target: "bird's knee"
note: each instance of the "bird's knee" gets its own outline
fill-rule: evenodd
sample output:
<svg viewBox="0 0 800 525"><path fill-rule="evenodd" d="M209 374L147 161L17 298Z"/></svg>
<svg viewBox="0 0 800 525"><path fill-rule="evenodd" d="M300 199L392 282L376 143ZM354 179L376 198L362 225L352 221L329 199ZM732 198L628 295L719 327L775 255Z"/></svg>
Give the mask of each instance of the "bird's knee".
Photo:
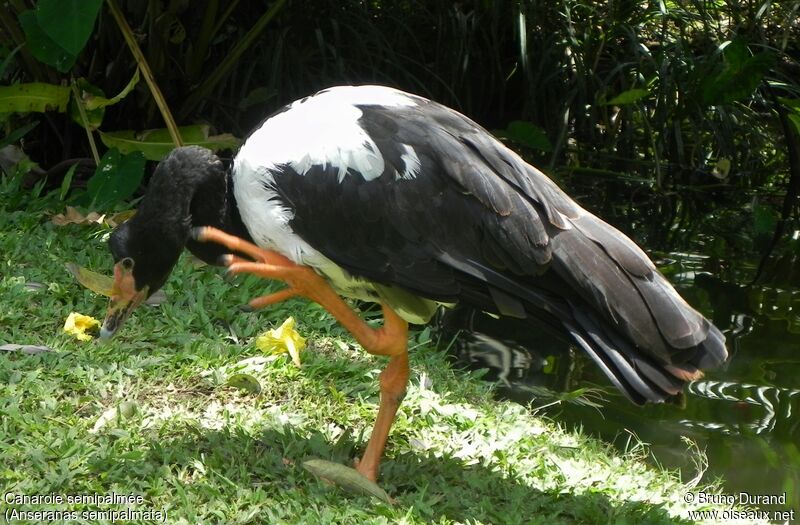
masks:
<svg viewBox="0 0 800 525"><path fill-rule="evenodd" d="M387 401L395 402L398 404L405 398L407 385L410 373L408 362L407 354L390 359L390 363L380 375L379 381L381 394Z"/></svg>

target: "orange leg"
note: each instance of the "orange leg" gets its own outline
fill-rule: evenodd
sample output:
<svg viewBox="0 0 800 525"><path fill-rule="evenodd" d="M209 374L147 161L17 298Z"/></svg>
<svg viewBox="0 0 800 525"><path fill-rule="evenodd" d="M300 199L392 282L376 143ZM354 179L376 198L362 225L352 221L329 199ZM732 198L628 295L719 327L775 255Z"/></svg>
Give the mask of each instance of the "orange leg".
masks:
<svg viewBox="0 0 800 525"><path fill-rule="evenodd" d="M405 396L409 375L409 362L407 349L403 348L402 353L391 356L388 364L380 375L380 401L378 414L368 444L360 461L356 459L356 469L367 478L373 481L377 479L380 462L386 442L400 404ZM394 312L384 305L384 314L388 311L397 316ZM405 330L407 326L403 320Z"/></svg>
<svg viewBox="0 0 800 525"><path fill-rule="evenodd" d="M354 337L365 350L371 354L391 357L389 363L380 376L380 404L377 418L368 444L361 460L356 462L356 469L368 479L376 481L380 461L394 418L405 393L409 375L409 365L407 349L408 324L386 305L382 305L384 323L381 328L371 328L355 313L321 276L308 267L298 265L280 254L260 248L246 241L210 227L194 229L193 234L197 240L215 242L235 251L252 257L256 262L249 261L233 255L226 256L223 262L231 273L249 273L270 279L278 279L287 283L288 288L251 300L249 306L253 308L259 308L297 296L304 296L318 303L334 316Z"/></svg>

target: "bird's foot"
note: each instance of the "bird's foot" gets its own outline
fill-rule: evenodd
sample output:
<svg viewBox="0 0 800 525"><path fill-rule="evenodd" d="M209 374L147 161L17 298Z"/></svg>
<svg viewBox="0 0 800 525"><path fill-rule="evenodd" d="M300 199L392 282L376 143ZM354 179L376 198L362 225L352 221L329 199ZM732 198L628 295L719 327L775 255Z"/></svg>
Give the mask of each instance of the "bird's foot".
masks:
<svg viewBox="0 0 800 525"><path fill-rule="evenodd" d="M196 240L203 242L214 242L222 245L233 251L247 255L252 261L232 254L223 255L219 261L228 268L230 274L249 273L265 278L284 281L289 288L251 300L248 304L249 309L256 309L280 302L293 297L302 296L322 304L325 299L325 290L330 288L327 282L310 268L296 264L286 257L276 252L258 247L254 244L211 227L193 228L192 235Z"/></svg>
<svg viewBox="0 0 800 525"><path fill-rule="evenodd" d="M405 353L407 346L407 323L390 308L383 304L384 326L380 328L372 328L365 324L334 290L326 280L310 268L296 264L286 257L276 252L261 248L249 242L211 227L193 228L192 234L195 239L202 242L213 242L223 245L232 251L249 256L252 260L229 254L222 257L220 262L227 267L230 273L248 273L271 279L283 280L289 287L277 292L253 299L248 304L249 308L257 309L280 302L293 297L302 296L318 303L334 316L356 339L368 352L375 355L394 356Z"/></svg>

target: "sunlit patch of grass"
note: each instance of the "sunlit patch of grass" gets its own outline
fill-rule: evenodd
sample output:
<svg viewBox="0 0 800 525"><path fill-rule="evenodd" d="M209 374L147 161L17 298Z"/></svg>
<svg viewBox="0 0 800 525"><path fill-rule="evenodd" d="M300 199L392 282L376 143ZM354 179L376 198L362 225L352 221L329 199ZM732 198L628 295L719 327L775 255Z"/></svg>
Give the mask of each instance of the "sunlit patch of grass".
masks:
<svg viewBox="0 0 800 525"><path fill-rule="evenodd" d="M111 263L97 226L52 227L44 214L50 201L28 202L26 211L13 211L0 200L0 343L47 345L54 351L33 355L9 352L0 353L0 494L142 494L145 503L137 508L164 510L170 523L566 523L685 523L687 514L683 496L688 489L672 474L646 466L638 452L620 456L605 444L536 417L519 405L491 400L490 386L471 375L448 368L445 357L428 344L417 345L412 354L412 380L387 447L380 483L396 501L393 506L361 496L349 496L319 480L302 468L302 461L315 457L348 464L363 448L377 409L377 377L384 360L365 355L320 307L296 299L259 313L242 313L237 307L264 290L265 284L253 278L227 279L217 269L197 268L184 256L166 287L167 302L158 307L142 307L112 342L80 342L60 331L65 318L72 310L102 318L106 300L81 288L63 266L68 261L107 273ZM278 325L291 314L297 321L297 329L309 340L300 369L285 356L264 356L252 342L259 333ZM258 395L227 386L226 377L244 370L262 385ZM14 505L18 510L119 509L112 505Z"/></svg>

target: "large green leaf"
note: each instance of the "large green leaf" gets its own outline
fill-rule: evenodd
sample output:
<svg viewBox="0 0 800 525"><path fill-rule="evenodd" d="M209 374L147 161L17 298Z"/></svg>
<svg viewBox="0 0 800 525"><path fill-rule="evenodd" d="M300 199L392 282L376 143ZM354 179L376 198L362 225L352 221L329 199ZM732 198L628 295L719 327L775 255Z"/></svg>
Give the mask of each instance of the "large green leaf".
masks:
<svg viewBox="0 0 800 525"><path fill-rule="evenodd" d="M41 27L36 14L32 11L25 11L19 15L19 20L25 34L27 47L36 59L46 64L55 67L59 72L66 73L71 69L75 62L77 55L71 53L62 47L51 38L47 34Z"/></svg>
<svg viewBox="0 0 800 525"><path fill-rule="evenodd" d="M800 117L797 113L793 113L788 115L789 120L795 128L795 132L799 135L800 135Z"/></svg>
<svg viewBox="0 0 800 525"><path fill-rule="evenodd" d="M752 56L745 41L741 39L735 39L724 48L723 55L724 63L721 71L704 79L701 86L703 101L706 105L717 105L730 104L734 102L751 96L765 76L773 66L776 60L775 54L765 51Z"/></svg>
<svg viewBox="0 0 800 525"><path fill-rule="evenodd" d="M756 236L765 236L771 234L774 230L779 219L778 213L770 206L759 204L755 204L753 207L753 225Z"/></svg>
<svg viewBox="0 0 800 525"><path fill-rule="evenodd" d="M778 97L778 100L790 111L788 114L788 118L794 128L796 133L800 134L800 99L791 99L783 97Z"/></svg>
<svg viewBox="0 0 800 525"><path fill-rule="evenodd" d="M103 0L38 0L36 15L40 28L57 44L73 56L77 56L83 49L93 30L96 18L102 5Z"/></svg>
<svg viewBox="0 0 800 525"><path fill-rule="evenodd" d="M90 206L94 209L105 209L132 196L139 186L144 173L145 159L141 153L135 152L125 156L115 149L110 149L102 158L94 174L87 183L87 191L76 202L81 205Z"/></svg>
<svg viewBox="0 0 800 525"><path fill-rule="evenodd" d="M68 87L44 83L26 83L7 86L0 86L0 113L7 112L19 112L23 113L52 111L65 112L70 95L70 91Z"/></svg>
<svg viewBox="0 0 800 525"><path fill-rule="evenodd" d="M149 160L162 160L175 146L167 129L156 129L137 132L130 130L114 132L100 132L102 142L109 148L116 148L123 153L128 153L136 151L140 152ZM225 134L209 136L209 127L205 125L181 126L179 130L185 145L199 145L213 150L228 149L236 148L242 141L230 134Z"/></svg>
<svg viewBox="0 0 800 525"><path fill-rule="evenodd" d="M777 97L779 101L787 107L791 109L796 112L800 113L800 99L792 99L784 97Z"/></svg>

